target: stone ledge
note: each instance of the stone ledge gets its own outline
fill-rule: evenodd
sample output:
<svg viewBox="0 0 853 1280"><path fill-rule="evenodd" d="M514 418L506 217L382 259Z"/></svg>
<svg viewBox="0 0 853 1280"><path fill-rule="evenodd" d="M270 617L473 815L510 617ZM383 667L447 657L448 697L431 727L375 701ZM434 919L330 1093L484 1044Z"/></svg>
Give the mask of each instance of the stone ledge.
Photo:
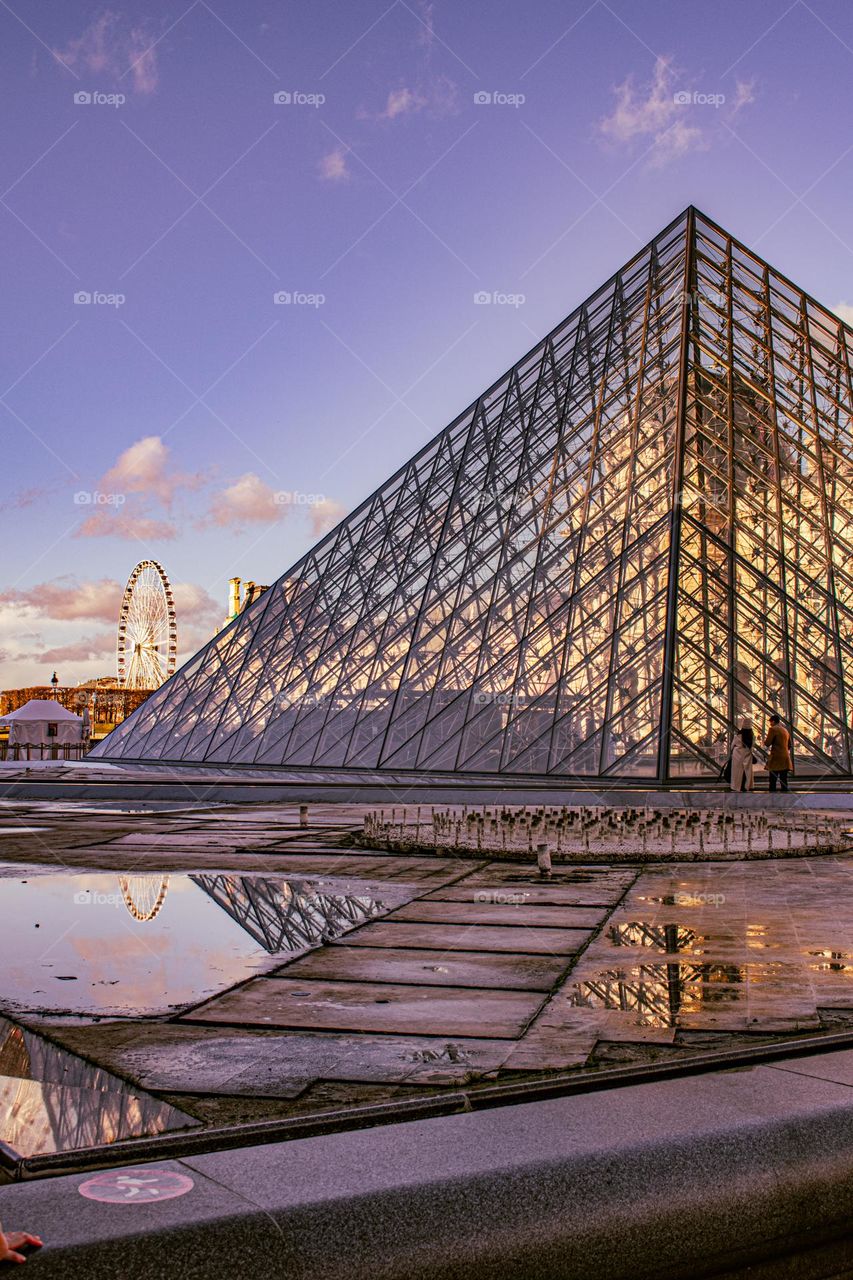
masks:
<svg viewBox="0 0 853 1280"><path fill-rule="evenodd" d="M850 1078L853 1053L809 1058L809 1076L787 1067L756 1067L404 1124L189 1158L171 1165L197 1181L192 1193L164 1204L102 1205L78 1196L79 1175L8 1187L1 1192L6 1226L37 1231L49 1242L28 1264L31 1273L66 1280L146 1280L180 1271L187 1280L238 1271L293 1280L397 1280L486 1280L629 1280L727 1275L817 1277L840 1265L853 1207L853 1092L837 1079Z"/></svg>

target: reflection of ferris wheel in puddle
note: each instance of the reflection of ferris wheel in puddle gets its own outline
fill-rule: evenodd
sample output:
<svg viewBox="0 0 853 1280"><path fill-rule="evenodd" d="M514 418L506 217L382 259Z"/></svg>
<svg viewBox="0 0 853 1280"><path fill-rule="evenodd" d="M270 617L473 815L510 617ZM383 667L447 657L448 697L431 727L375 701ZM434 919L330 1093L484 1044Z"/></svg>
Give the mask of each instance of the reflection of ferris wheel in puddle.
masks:
<svg viewBox="0 0 853 1280"><path fill-rule="evenodd" d="M119 883L125 904L130 915L137 921L146 922L154 919L160 911L166 896L170 878L168 874L163 875L139 874L127 876L119 876Z"/></svg>
<svg viewBox="0 0 853 1280"><path fill-rule="evenodd" d="M176 670L177 638L176 614L172 589L162 565L152 560L145 560L136 565L127 583L120 610L117 647L117 671L119 683L125 689L156 689Z"/></svg>

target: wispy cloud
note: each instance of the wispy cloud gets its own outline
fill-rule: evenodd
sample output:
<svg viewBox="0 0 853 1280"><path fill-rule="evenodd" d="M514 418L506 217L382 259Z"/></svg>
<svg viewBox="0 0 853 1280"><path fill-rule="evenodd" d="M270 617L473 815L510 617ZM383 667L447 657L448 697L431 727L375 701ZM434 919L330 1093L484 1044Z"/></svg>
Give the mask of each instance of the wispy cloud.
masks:
<svg viewBox="0 0 853 1280"><path fill-rule="evenodd" d="M16 654L16 660L25 660L55 665L67 662L79 662L96 661L106 658L113 658L116 650L116 630L101 631L95 635L83 636L78 639L50 648L41 648L29 653Z"/></svg>
<svg viewBox="0 0 853 1280"><path fill-rule="evenodd" d="M339 182L347 180L350 176L347 160L347 153L345 148L337 147L322 157L318 163L318 168L321 178L327 181Z"/></svg>
<svg viewBox="0 0 853 1280"><path fill-rule="evenodd" d="M157 499L168 508L172 505L176 492L182 489L196 490L204 483L206 476L205 472L183 473L173 468L170 459L170 452L160 436L147 436L137 441L122 452L114 465L104 476L101 482L101 488L107 491L116 491L128 494L140 494Z"/></svg>
<svg viewBox="0 0 853 1280"><path fill-rule="evenodd" d="M391 121L423 112L432 117L443 117L457 113L459 109L459 93L457 83L447 76L430 74L419 78L413 85L401 84L388 92L384 107L378 112L361 111L360 116L367 119Z"/></svg>
<svg viewBox="0 0 853 1280"><path fill-rule="evenodd" d="M419 28L416 38L418 43L428 49L432 47L435 41L435 31L434 22L435 4L426 0L418 0L416 5L420 20Z"/></svg>
<svg viewBox="0 0 853 1280"><path fill-rule="evenodd" d="M330 499L324 498L319 502L313 505L310 510L310 523L313 536L319 538L335 526L346 513L345 507Z"/></svg>
<svg viewBox="0 0 853 1280"><path fill-rule="evenodd" d="M214 497L207 518L201 523L221 527L242 528L249 524L274 523L284 518L289 508L269 485L262 481L258 475L250 472L245 474Z"/></svg>
<svg viewBox="0 0 853 1280"><path fill-rule="evenodd" d="M835 313L849 326L853 327L853 304L842 301L837 304L834 308Z"/></svg>
<svg viewBox="0 0 853 1280"><path fill-rule="evenodd" d="M314 537L319 537L336 524L345 513L344 507L323 494L304 494L297 491L275 491L255 473L249 472L213 496L207 513L198 523L198 528L220 527L239 531L249 526L270 525L295 517L305 516Z"/></svg>
<svg viewBox="0 0 853 1280"><path fill-rule="evenodd" d="M631 74L614 89L615 101L612 111L598 122L598 135L605 143L623 147L642 144L648 149L650 167L660 168L690 152L705 151L711 146L720 115L729 120L756 99L754 82L738 82L733 99L712 85L702 88L684 88L684 75L676 70L669 58L657 57L650 81L641 83Z"/></svg>
<svg viewBox="0 0 853 1280"><path fill-rule="evenodd" d="M401 87L389 92L385 108L380 114L380 118L392 120L401 115L419 111L427 104L427 100L415 90L408 87Z"/></svg>
<svg viewBox="0 0 853 1280"><path fill-rule="evenodd" d="M704 143L702 131L698 125L689 123L684 119L683 109L675 100L676 75L668 59L657 58L651 82L639 84L631 74L614 90L616 100L612 112L598 123L599 135L608 142L620 145L641 141L647 143L651 140L654 163L663 164Z"/></svg>
<svg viewBox="0 0 853 1280"><path fill-rule="evenodd" d="M130 508L98 507L75 531L74 536L78 538L91 538L112 537L143 542L171 541L177 538L179 531L175 521L150 516Z"/></svg>
<svg viewBox="0 0 853 1280"><path fill-rule="evenodd" d="M80 581L70 574L25 589L8 589L0 592L0 608L12 606L16 609L23 609L35 617L61 621L112 621L117 619L123 588L117 580L107 578Z"/></svg>
<svg viewBox="0 0 853 1280"><path fill-rule="evenodd" d="M209 478L208 472L182 472L173 465L168 447L159 436L147 436L135 442L120 454L116 462L103 476L87 499L85 492L77 497L85 510L87 501L95 507L75 532L76 537L118 537L153 541L174 539L178 534L178 527L171 513L177 494L199 490ZM151 510L156 504L165 511Z"/></svg>
<svg viewBox="0 0 853 1280"><path fill-rule="evenodd" d="M64 48L51 50L57 59L73 70L116 81L129 77L133 91L145 95L153 93L158 86L159 76L155 41L149 30L120 13L106 9L93 19L80 35L71 39Z"/></svg>

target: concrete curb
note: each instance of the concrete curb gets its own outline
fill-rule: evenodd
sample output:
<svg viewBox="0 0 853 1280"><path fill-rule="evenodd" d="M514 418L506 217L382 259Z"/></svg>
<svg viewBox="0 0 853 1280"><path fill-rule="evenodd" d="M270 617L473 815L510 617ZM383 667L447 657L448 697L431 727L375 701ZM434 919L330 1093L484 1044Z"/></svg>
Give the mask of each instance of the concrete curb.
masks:
<svg viewBox="0 0 853 1280"><path fill-rule="evenodd" d="M196 1182L190 1195L157 1204L97 1204L79 1196L80 1175L0 1189L7 1226L38 1231L50 1243L28 1263L32 1275L93 1280L146 1280L179 1271L186 1280L239 1272L295 1280L403 1280L518 1280L672 1280L687 1276L816 1277L840 1273L853 1254L853 1111L853 1053L846 1051L769 1066L635 1086L613 1091L206 1155L156 1166L189 1174Z"/></svg>

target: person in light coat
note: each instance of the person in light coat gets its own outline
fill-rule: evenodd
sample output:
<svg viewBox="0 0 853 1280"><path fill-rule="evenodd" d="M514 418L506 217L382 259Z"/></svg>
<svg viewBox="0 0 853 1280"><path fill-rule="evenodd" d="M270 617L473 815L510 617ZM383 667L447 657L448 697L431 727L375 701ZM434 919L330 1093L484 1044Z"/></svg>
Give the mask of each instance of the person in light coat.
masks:
<svg viewBox="0 0 853 1280"><path fill-rule="evenodd" d="M753 750L755 738L751 722L745 719L742 723L732 742L730 755L731 761L731 789L736 792L745 791L752 791L754 787L754 765Z"/></svg>

